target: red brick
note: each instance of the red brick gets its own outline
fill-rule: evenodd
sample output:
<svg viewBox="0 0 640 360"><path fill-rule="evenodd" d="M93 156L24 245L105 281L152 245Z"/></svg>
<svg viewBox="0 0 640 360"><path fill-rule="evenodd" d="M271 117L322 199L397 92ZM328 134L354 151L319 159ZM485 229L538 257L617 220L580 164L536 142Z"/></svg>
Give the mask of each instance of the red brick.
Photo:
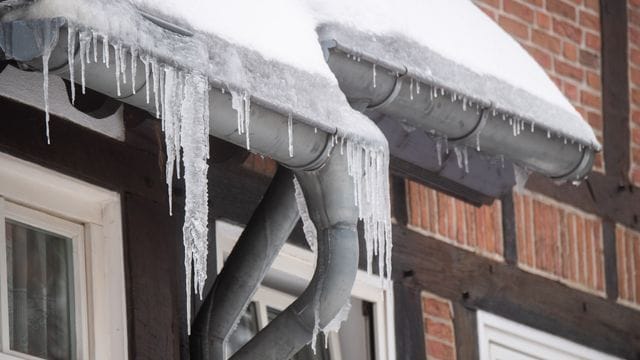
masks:
<svg viewBox="0 0 640 360"><path fill-rule="evenodd" d="M563 38L569 39L578 44L582 43L582 30L578 27L564 20L560 19L555 19L554 17L553 22L553 31L558 35Z"/></svg>
<svg viewBox="0 0 640 360"><path fill-rule="evenodd" d="M563 46L563 54L564 58L570 61L574 62L578 60L578 47L575 45L569 42L565 41L562 46Z"/></svg>
<svg viewBox="0 0 640 360"><path fill-rule="evenodd" d="M573 101L577 101L579 100L578 89L576 86L568 82L565 82L563 88L563 92L567 98Z"/></svg>
<svg viewBox="0 0 640 360"><path fill-rule="evenodd" d="M452 316L449 304L446 302L435 298L429 297L423 297L423 310L426 315L435 317L443 319L451 319L451 315Z"/></svg>
<svg viewBox="0 0 640 360"><path fill-rule="evenodd" d="M593 14L589 12L583 11L585 10L580 10L579 15L579 23L583 26L591 29L597 32L601 31L600 30L600 23L599 16Z"/></svg>
<svg viewBox="0 0 640 360"><path fill-rule="evenodd" d="M525 48L528 52L538 63L542 67L547 70L551 70L552 66L552 59L551 55L547 52L531 46L525 46Z"/></svg>
<svg viewBox="0 0 640 360"><path fill-rule="evenodd" d="M588 122L593 128L601 130L603 129L603 121L601 113L589 111L587 114L587 120Z"/></svg>
<svg viewBox="0 0 640 360"><path fill-rule="evenodd" d="M591 32L587 32L585 38L585 43L587 47L593 50L595 50L599 52L601 51L601 39L599 35L590 33Z"/></svg>
<svg viewBox="0 0 640 360"><path fill-rule="evenodd" d="M629 72L631 84L636 86L640 86L640 69L632 68L631 67Z"/></svg>
<svg viewBox="0 0 640 360"><path fill-rule="evenodd" d="M513 36L520 39L525 40L529 40L529 27L525 24L517 20L501 15L498 18L498 23L502 28Z"/></svg>
<svg viewBox="0 0 640 360"><path fill-rule="evenodd" d="M492 9L487 6L481 5L477 6L488 16L495 21L497 20L497 13Z"/></svg>
<svg viewBox="0 0 640 360"><path fill-rule="evenodd" d="M636 184L640 184L640 167L635 167L631 174L631 180Z"/></svg>
<svg viewBox="0 0 640 360"><path fill-rule="evenodd" d="M600 109L602 105L601 103L601 99L600 95L595 95L591 93L586 91L582 91L581 94L581 100L582 104L589 106L596 109Z"/></svg>
<svg viewBox="0 0 640 360"><path fill-rule="evenodd" d="M631 98L634 104L640 104L640 90L638 89L632 89L631 94Z"/></svg>
<svg viewBox="0 0 640 360"><path fill-rule="evenodd" d="M564 1L560 0L547 0L546 9L553 13L568 19L576 21L576 7Z"/></svg>
<svg viewBox="0 0 640 360"><path fill-rule="evenodd" d="M536 23L538 27L542 29L549 30L551 29L551 17L545 13L539 11L537 12L536 13Z"/></svg>
<svg viewBox="0 0 640 360"><path fill-rule="evenodd" d="M602 86L601 83L601 79L600 74L597 73L592 71L587 71L586 73L587 85L593 89L599 91L600 91Z"/></svg>
<svg viewBox="0 0 640 360"><path fill-rule="evenodd" d="M599 55L585 50L580 49L579 55L580 63L586 67L588 67L594 69L598 69L600 68L599 59Z"/></svg>
<svg viewBox="0 0 640 360"><path fill-rule="evenodd" d="M640 127L632 127L631 132L631 134L632 142L638 146L640 146Z"/></svg>
<svg viewBox="0 0 640 360"><path fill-rule="evenodd" d="M426 317L425 322L425 332L431 337L438 339L443 340L450 343L454 343L453 329L451 325L445 322L437 321Z"/></svg>
<svg viewBox="0 0 640 360"><path fill-rule="evenodd" d="M581 82L584 76L584 72L582 69L563 61L556 59L554 62L554 66L557 73L560 75L569 77Z"/></svg>
<svg viewBox="0 0 640 360"><path fill-rule="evenodd" d="M443 342L432 339L427 338L426 343L426 349L428 357L432 357L441 360L455 360L455 353L454 349L451 345L443 343Z"/></svg>
<svg viewBox="0 0 640 360"><path fill-rule="evenodd" d="M585 0L584 2L584 6L589 9L596 12L597 13L599 13L599 0Z"/></svg>
<svg viewBox="0 0 640 360"><path fill-rule="evenodd" d="M561 40L557 37L543 32L539 30L534 29L531 33L531 39L533 43L538 45L545 49L550 51L555 54L559 54L561 50Z"/></svg>
<svg viewBox="0 0 640 360"><path fill-rule="evenodd" d="M638 125L640 125L640 110L633 110L631 114L631 118L634 123Z"/></svg>
<svg viewBox="0 0 640 360"><path fill-rule="evenodd" d="M634 48L630 49L630 62L635 65L640 66L640 49L639 49Z"/></svg>
<svg viewBox="0 0 640 360"><path fill-rule="evenodd" d="M534 12L529 6L525 5L518 1L514 0L503 0L503 9L505 12L515 16L528 23L532 23L534 19Z"/></svg>

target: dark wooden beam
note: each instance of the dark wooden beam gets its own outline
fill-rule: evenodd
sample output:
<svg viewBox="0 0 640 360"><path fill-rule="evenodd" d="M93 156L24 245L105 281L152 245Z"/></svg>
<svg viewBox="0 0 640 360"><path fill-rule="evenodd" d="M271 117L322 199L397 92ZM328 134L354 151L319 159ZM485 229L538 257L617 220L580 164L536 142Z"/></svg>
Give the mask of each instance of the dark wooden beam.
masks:
<svg viewBox="0 0 640 360"><path fill-rule="evenodd" d="M628 43L627 0L601 0L600 4L602 43L602 84L604 131L604 156L606 173L627 183L630 161L629 94L628 56L627 51Z"/></svg>
<svg viewBox="0 0 640 360"><path fill-rule="evenodd" d="M157 155L87 129L56 116L51 116L50 127L51 145L46 144L44 112L0 96L0 109L2 109L2 118L0 122L0 151L10 154L100 186L109 189L121 192L125 189L129 192L160 201L167 198L163 175L165 169L159 167Z"/></svg>
<svg viewBox="0 0 640 360"><path fill-rule="evenodd" d="M613 301L617 300L619 292L618 285L617 259L616 240L616 224L609 220L605 220L603 223L603 250L604 264L605 286L607 297Z"/></svg>
<svg viewBox="0 0 640 360"><path fill-rule="evenodd" d="M631 308L620 305L613 301L572 288L555 281L522 270L514 266L491 260L435 239L421 235L399 226L394 226L393 260L395 272L393 278L400 282L404 277L404 269L411 269L415 286L454 301L462 301L466 308L484 310L617 356L636 359L640 354L640 313Z"/></svg>
<svg viewBox="0 0 640 360"><path fill-rule="evenodd" d="M453 318L456 348L456 354L458 359L467 359L471 360L480 358L479 357L477 323L476 310L465 306L460 302L453 301L453 305L454 319Z"/></svg>
<svg viewBox="0 0 640 360"><path fill-rule="evenodd" d="M422 317L421 292L412 287L408 287L400 281L394 283L394 310L397 359L408 359L417 360L426 358L425 339L424 326Z"/></svg>
<svg viewBox="0 0 640 360"><path fill-rule="evenodd" d="M509 264L517 264L517 249L515 209L514 210L513 192L510 192L503 195L501 199L503 234L503 244L504 254L503 254L505 261Z"/></svg>
<svg viewBox="0 0 640 360"><path fill-rule="evenodd" d="M398 224L405 225L408 223L407 197L405 179L401 177L393 175L391 177L391 187L392 211L392 215L396 220Z"/></svg>
<svg viewBox="0 0 640 360"><path fill-rule="evenodd" d="M567 184L560 185L540 175L535 174L530 177L526 185L527 189L546 195L558 201L621 224L640 231L640 188L623 183L619 177L610 176L595 172L592 172L587 180L578 186Z"/></svg>

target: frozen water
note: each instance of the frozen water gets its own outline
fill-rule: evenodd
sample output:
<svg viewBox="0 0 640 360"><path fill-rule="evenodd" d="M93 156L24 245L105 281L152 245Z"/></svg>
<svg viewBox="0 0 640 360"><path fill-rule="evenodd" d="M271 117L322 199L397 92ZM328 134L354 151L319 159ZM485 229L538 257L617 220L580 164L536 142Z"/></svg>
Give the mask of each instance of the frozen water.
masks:
<svg viewBox="0 0 640 360"><path fill-rule="evenodd" d="M288 114L288 120L287 124L288 128L288 147L289 157L293 157L294 156L293 147L293 119L292 114Z"/></svg>
<svg viewBox="0 0 640 360"><path fill-rule="evenodd" d="M295 192L296 202L300 215L303 225L303 231L305 235L305 238L310 248L314 254L317 254L317 230L315 226L310 217L308 209L305 198L300 185L298 181L294 176L293 180Z"/></svg>

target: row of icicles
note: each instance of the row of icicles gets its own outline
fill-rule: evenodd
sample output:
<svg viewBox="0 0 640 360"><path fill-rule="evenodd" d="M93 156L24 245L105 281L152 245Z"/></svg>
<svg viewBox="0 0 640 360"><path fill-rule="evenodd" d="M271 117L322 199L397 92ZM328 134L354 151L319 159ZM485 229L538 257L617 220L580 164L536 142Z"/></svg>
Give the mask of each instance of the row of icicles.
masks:
<svg viewBox="0 0 640 360"><path fill-rule="evenodd" d="M86 91L86 64L102 62L107 69L111 67L111 52L113 57L116 90L117 96L122 96L123 86L129 84L134 95L138 90L136 80L138 59L144 66L146 104L153 103L157 117L161 119L165 138L167 160L165 172L170 213L173 214L172 197L172 182L174 174L184 178L186 188L183 239L185 255L186 288L188 320L190 319L191 275L195 292L202 298L207 266L208 203L207 180L209 149L209 86L207 77L200 72L180 69L161 62L153 56L139 51L133 47L127 48L118 42L111 43L108 36L68 23L68 50L69 80L75 85L76 69L76 58L80 59L80 82L82 94ZM354 183L354 204L359 208L359 218L363 220L369 272L374 255L378 257L380 274L387 285L391 272L391 230L388 173L388 152L381 148L375 148L334 135L331 141L332 146L340 145L340 154L346 153L349 173ZM229 90L232 98L232 107L237 111L237 132L246 136L245 146L250 150L251 96L245 91ZM57 42L57 38L51 44L45 46L43 58L44 90L47 136L49 142L48 80L50 55ZM294 157L293 140L294 135L293 116L288 114L289 157ZM326 329L335 330L348 311L347 306ZM71 86L71 102L75 102L76 95L75 86ZM181 162L184 170L181 175Z"/></svg>
<svg viewBox="0 0 640 360"><path fill-rule="evenodd" d="M482 105L469 99L465 96L448 89L434 85L429 85L429 96L431 101L439 97L448 96L452 102L460 101L464 112L471 109L480 115L482 111L490 111L493 117L499 117L504 121L508 121L512 129L513 136L519 136L528 127L532 133L535 132L535 122L502 112L498 115L497 109L492 107L489 109ZM465 172L469 173L468 152L468 145L464 145L456 144L453 149L456 155L458 167L464 168ZM442 163L442 148L444 143L445 153L449 153L448 139L446 135L437 136L434 129L428 133L437 138L436 143L438 162L441 167ZM414 100L414 94L418 96L421 92L421 82L411 77L409 79L409 94L410 100ZM372 87L377 88L377 75L378 71L376 63L372 63ZM570 138L559 133L554 136L563 140L564 144L576 144L575 139ZM347 53L346 56L356 62L361 62L363 56L356 54L351 54ZM475 136L475 148L477 152L481 152L480 145L480 131ZM554 135L551 130L546 130L547 139L551 139ZM578 143L578 149L582 152L585 148L584 144ZM400 74L396 72L391 73L397 78L401 78ZM502 163L504 163L504 156L500 155Z"/></svg>

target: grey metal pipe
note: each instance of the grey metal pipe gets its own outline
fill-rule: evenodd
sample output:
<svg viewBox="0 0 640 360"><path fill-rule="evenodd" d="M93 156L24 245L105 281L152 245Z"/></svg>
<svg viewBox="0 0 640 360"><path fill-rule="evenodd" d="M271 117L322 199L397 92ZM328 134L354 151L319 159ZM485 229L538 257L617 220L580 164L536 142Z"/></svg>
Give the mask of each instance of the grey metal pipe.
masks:
<svg viewBox="0 0 640 360"><path fill-rule="evenodd" d="M461 99L452 99L451 93L440 94L440 88L436 97L432 94L432 86L413 80L401 73L377 64L375 81L372 70L375 64L364 59L356 59L336 46L335 42L328 41L323 44L325 48L325 56L329 66L336 76L340 87L352 104L368 104L364 111L365 114L382 113L426 131L446 135L448 139L474 148L479 140L482 151L496 155L504 154L519 164L558 180L581 180L590 170L595 154L593 149L586 147L580 149L576 144L566 144L564 139L553 136L549 139L545 130L541 128L532 133L528 128L517 136L513 136L512 124L502 119L502 114L493 114L489 104L480 104L481 111L466 106ZM421 87L420 94L416 90L417 86Z"/></svg>
<svg viewBox="0 0 640 360"><path fill-rule="evenodd" d="M357 271L358 261L357 209L354 204L352 179L347 175L347 157L334 152L325 166L314 172L297 171L296 175L299 180L309 208L310 216L316 226L318 234L318 249L316 269L313 278L303 294L281 313L250 341L230 358L234 360L252 360L256 359L275 360L289 359L312 340L313 332L316 321L316 305L320 329L328 325L348 302Z"/></svg>
<svg viewBox="0 0 640 360"><path fill-rule="evenodd" d="M192 359L224 359L224 343L270 267L299 219L293 183L293 172L280 166L268 189L226 261L222 270L216 279L211 291L204 300L203 304L194 321L190 340Z"/></svg>
<svg viewBox="0 0 640 360"><path fill-rule="evenodd" d="M295 136L291 139L295 156L289 156L288 116L253 101L250 113L251 118L259 120L251 122L249 133L251 140L251 150L262 154L266 154L276 161L294 169L314 169L320 166L325 160L330 147L330 134L297 121L293 121L293 132ZM101 62L103 52L102 39L98 40L98 62L85 63L85 83L86 87L128 104L156 114L156 106L154 102L153 86L149 85L150 93L150 103L146 101L146 81L144 64L139 60L135 70L136 90L135 95L131 85L131 77L126 84L121 83L120 96L117 92L113 49L109 46L109 68ZM232 97L229 91L213 88L209 92L210 116L210 135L217 137L242 147L246 147L246 135L237 133L237 112L231 107ZM40 21L44 24L45 20L17 21L12 23L13 36L0 40L0 47L14 48L23 52L26 58L21 59L21 64L37 71L42 71L42 49L38 47L36 39L32 33L35 22ZM49 62L50 66L49 73L68 79L71 79L67 51L68 43L66 26L62 26L60 32L58 44L52 51ZM79 50L76 41L74 73L74 81L79 82L81 78L81 63ZM131 73L130 59L127 59L129 78Z"/></svg>

